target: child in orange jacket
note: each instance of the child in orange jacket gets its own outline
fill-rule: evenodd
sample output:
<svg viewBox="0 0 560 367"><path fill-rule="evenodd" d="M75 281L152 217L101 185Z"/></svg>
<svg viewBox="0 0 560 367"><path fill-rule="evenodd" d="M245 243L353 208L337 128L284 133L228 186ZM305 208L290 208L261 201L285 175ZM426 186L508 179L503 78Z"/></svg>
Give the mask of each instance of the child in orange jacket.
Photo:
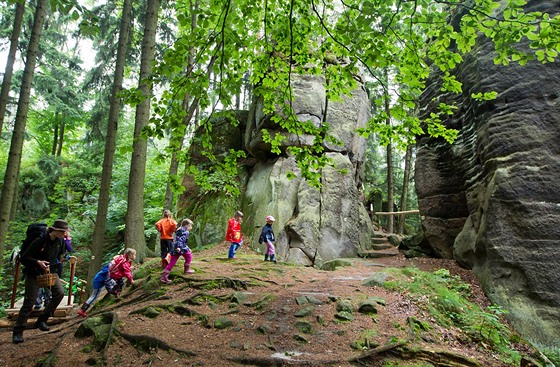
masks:
<svg viewBox="0 0 560 367"><path fill-rule="evenodd" d="M172 215L170 211L166 209L163 213L163 218L156 222L155 225L156 228L160 234L160 253L162 268L165 268L168 264L168 254L170 253L173 240L173 235L177 228L177 222L173 220Z"/></svg>

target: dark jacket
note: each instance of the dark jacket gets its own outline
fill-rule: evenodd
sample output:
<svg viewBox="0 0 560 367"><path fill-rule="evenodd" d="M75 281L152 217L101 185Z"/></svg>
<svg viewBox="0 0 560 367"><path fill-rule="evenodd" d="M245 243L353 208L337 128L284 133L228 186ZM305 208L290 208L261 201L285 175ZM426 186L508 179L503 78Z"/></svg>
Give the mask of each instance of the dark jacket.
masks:
<svg viewBox="0 0 560 367"><path fill-rule="evenodd" d="M61 259L64 254L64 243L62 239L58 238L51 240L49 234L44 237L40 237L35 239L21 256L21 263L25 266L24 271L26 275L31 275L36 276L41 274L44 272L37 263L38 260L48 261L50 265L50 269L51 273L56 273L57 259Z"/></svg>
<svg viewBox="0 0 560 367"><path fill-rule="evenodd" d="M172 255L177 255L186 253L190 251L188 244L189 232L186 227L180 227L175 233L175 240L173 243L173 248Z"/></svg>
<svg viewBox="0 0 560 367"><path fill-rule="evenodd" d="M259 243L268 242L274 242L275 240L272 225L267 223L263 228L261 234L259 238Z"/></svg>

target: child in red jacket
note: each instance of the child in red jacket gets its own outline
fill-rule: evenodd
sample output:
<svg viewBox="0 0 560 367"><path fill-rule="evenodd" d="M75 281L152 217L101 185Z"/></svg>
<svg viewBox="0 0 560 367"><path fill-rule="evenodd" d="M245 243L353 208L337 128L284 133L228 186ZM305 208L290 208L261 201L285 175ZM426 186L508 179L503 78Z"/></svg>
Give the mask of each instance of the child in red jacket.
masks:
<svg viewBox="0 0 560 367"><path fill-rule="evenodd" d="M237 211L234 216L234 217L228 220L228 224L225 241L232 243L229 249L228 258L231 259L235 258L235 252L240 248L243 243L242 235L241 230L241 222L242 224L244 214L240 211Z"/></svg>

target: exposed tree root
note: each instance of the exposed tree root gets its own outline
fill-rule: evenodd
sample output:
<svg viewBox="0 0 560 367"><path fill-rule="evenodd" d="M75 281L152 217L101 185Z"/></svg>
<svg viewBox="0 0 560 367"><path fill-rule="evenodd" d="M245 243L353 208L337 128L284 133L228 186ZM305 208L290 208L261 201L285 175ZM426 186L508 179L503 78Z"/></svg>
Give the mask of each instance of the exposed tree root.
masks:
<svg viewBox="0 0 560 367"><path fill-rule="evenodd" d="M365 362L381 354L390 354L402 359L410 359L427 361L438 367L482 367L479 363L469 358L447 351L437 351L416 347L412 348L407 346L415 339L415 320L409 317L407 320L409 327L408 335L406 340L388 344L373 349L363 353L358 356L348 359L348 362Z"/></svg>
<svg viewBox="0 0 560 367"><path fill-rule="evenodd" d="M408 342L403 341L401 342L392 343L375 348L367 351L355 357L349 358L347 362L357 362L366 360L371 359L376 356L390 351L403 346Z"/></svg>
<svg viewBox="0 0 560 367"><path fill-rule="evenodd" d="M189 276L181 275L174 275L175 279L182 279L187 283L189 287L196 289L200 289L204 290L220 288L231 288L235 290L246 289L248 288L248 282L243 280L238 279L234 279L227 277L221 277L206 279L201 279L193 278Z"/></svg>
<svg viewBox="0 0 560 367"><path fill-rule="evenodd" d="M148 353L154 349L161 349L167 351L172 351L189 356L195 356L196 354L190 351L174 347L159 338L147 335L135 335L126 333L118 329L118 317L116 313L112 312L108 312L103 315L106 320L110 318L111 322L107 337L102 346L102 356L103 364L107 364L107 354L112 341L116 335L120 336L132 344L138 350Z"/></svg>
<svg viewBox="0 0 560 367"><path fill-rule="evenodd" d="M275 281L266 279L262 279L258 277L252 276L248 277L251 279L253 279L261 282L268 283L278 285L279 285L279 283Z"/></svg>
<svg viewBox="0 0 560 367"><path fill-rule="evenodd" d="M404 347L393 350L391 350L390 353L397 356L402 359L410 359L426 361L438 367L482 367L478 362L466 357L447 351L439 351L417 348L412 349L407 347Z"/></svg>
<svg viewBox="0 0 560 367"><path fill-rule="evenodd" d="M45 360L39 362L34 366L37 367L49 367L53 366L58 354L58 352L63 341L65 336L69 333L67 332L66 332L59 338L57 343L51 351Z"/></svg>
<svg viewBox="0 0 560 367"><path fill-rule="evenodd" d="M103 360L105 364L107 360L107 352L112 340L115 331L117 326L118 317L116 313L112 312L109 313L109 314L111 318L111 323L109 333L108 331L108 336L104 346L103 347L102 360Z"/></svg>
<svg viewBox="0 0 560 367"><path fill-rule="evenodd" d="M142 350L144 352L149 352L154 349L161 349L166 351L170 350L190 357L197 355L194 352L174 347L170 345L166 342L158 338L148 335L136 335L125 333L119 330L119 335L128 341L138 349Z"/></svg>
<svg viewBox="0 0 560 367"><path fill-rule="evenodd" d="M242 356L244 357L231 358L227 359L238 364L262 367L272 367L293 366L324 367L332 365L340 364L342 362L340 360L334 361L320 361L298 360L291 359L287 358L285 359L269 357L260 357Z"/></svg>

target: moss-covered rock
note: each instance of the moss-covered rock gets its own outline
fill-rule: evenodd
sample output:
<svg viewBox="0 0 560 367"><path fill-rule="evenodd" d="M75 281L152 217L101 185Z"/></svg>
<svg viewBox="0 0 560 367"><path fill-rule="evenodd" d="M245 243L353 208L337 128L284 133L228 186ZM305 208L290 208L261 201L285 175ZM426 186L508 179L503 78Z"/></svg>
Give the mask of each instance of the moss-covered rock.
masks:
<svg viewBox="0 0 560 367"><path fill-rule="evenodd" d="M352 262L350 260L344 259L335 259L333 260L327 261L322 264L321 269L322 270L329 271L333 271L340 267L347 267L352 266Z"/></svg>

